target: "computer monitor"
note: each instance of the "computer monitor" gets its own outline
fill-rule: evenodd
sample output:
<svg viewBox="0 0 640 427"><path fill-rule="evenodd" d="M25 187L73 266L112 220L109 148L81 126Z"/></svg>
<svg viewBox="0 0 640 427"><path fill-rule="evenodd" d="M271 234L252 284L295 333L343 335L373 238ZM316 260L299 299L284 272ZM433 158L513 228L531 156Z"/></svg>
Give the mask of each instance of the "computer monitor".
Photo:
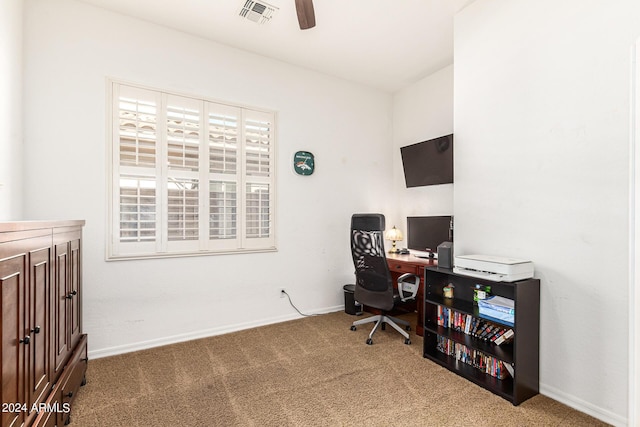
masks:
<svg viewBox="0 0 640 427"><path fill-rule="evenodd" d="M407 217L407 245L410 250L418 255L422 255L431 253L433 254L437 253L437 246L446 241L453 242L453 216L422 216L420 217Z"/></svg>

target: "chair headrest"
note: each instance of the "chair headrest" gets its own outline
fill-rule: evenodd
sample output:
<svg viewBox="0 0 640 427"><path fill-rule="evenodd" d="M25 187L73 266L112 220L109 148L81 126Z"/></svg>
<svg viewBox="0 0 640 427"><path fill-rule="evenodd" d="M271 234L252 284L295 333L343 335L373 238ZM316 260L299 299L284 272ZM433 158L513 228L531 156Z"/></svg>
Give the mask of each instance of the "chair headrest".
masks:
<svg viewBox="0 0 640 427"><path fill-rule="evenodd" d="M351 230L374 231L384 231L385 227L385 219L384 215L380 214L353 214L351 221Z"/></svg>

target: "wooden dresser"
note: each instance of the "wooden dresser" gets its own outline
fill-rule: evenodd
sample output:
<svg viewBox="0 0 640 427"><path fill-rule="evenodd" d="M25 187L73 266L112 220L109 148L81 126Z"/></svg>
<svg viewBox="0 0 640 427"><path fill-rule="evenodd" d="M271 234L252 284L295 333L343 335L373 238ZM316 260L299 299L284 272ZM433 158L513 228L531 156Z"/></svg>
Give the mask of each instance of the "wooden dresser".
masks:
<svg viewBox="0 0 640 427"><path fill-rule="evenodd" d="M1 362L2 402L0 426L61 426L69 423L71 406L80 387L84 384L87 365L87 335L82 333L82 229L84 221L27 221L23 222L0 222L0 264L1 336L0 358Z"/></svg>

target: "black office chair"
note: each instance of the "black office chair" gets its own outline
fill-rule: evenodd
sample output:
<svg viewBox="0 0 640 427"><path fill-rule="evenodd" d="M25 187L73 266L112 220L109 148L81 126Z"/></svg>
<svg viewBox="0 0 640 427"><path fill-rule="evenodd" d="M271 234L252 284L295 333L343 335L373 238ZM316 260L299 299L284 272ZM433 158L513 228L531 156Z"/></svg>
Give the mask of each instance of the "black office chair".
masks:
<svg viewBox="0 0 640 427"><path fill-rule="evenodd" d="M372 337L378 328L385 329L385 324L389 324L405 337L405 344L410 344L409 334L398 325L402 325L409 331L410 327L408 322L384 314L399 304L415 300L419 283L419 277L409 273L403 274L398 280L398 290L394 290L392 277L388 268L383 241L383 233L385 226L385 217L381 214L353 214L351 221L351 246L352 256L356 272L356 279L354 299L363 305L381 310L382 314L373 316L353 322L351 330L355 331L357 326L367 323L376 322L366 342L370 346L373 342Z"/></svg>

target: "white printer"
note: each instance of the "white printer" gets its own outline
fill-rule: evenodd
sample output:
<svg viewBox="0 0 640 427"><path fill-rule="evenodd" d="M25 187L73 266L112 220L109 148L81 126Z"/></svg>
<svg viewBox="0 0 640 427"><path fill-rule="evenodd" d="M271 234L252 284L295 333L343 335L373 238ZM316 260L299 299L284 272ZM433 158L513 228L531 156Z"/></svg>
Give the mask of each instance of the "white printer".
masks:
<svg viewBox="0 0 640 427"><path fill-rule="evenodd" d="M456 256L453 271L459 274L500 282L498 281L510 282L531 278L534 276L534 270L533 263L525 260L486 255L464 255L460 256Z"/></svg>

